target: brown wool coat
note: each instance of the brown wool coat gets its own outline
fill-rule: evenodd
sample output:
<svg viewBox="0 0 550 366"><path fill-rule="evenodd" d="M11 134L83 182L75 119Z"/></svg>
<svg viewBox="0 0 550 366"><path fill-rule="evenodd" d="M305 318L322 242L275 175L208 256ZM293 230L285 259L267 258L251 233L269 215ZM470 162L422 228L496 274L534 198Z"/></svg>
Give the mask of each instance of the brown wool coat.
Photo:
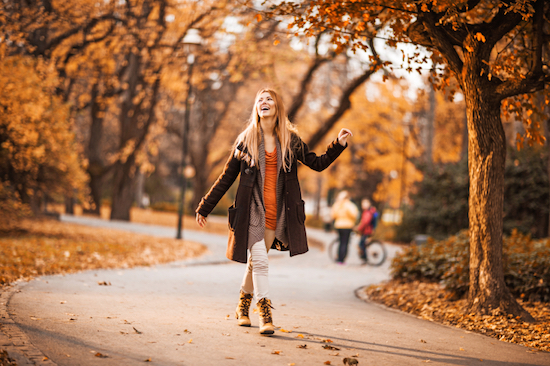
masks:
<svg viewBox="0 0 550 366"><path fill-rule="evenodd" d="M250 221L250 204L258 171L257 164L250 166L249 159L239 159L233 152L225 164L223 171L211 188L209 192L204 196L196 210L201 216L207 217L240 174L240 179L234 204L228 210L229 230L229 240L226 255L228 259L243 263L247 262L248 237ZM346 148L339 144L337 140L333 141L327 148L326 152L319 156L309 150L308 146L297 136L293 135L291 146L294 157L289 170L278 176L284 178L284 201L286 210L286 234L288 241L287 245L291 256L302 254L308 251L305 223L305 212L297 172L297 160L315 171L321 171L327 168L342 152Z"/></svg>

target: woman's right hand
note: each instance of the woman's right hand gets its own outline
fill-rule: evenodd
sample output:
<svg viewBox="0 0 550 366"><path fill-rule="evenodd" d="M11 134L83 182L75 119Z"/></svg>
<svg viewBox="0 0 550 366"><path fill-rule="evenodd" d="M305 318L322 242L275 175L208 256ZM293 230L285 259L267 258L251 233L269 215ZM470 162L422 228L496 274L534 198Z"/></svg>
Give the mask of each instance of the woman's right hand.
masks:
<svg viewBox="0 0 550 366"><path fill-rule="evenodd" d="M203 216L198 213L196 215L196 221L198 225L202 228L206 225L207 219L206 221L206 217Z"/></svg>

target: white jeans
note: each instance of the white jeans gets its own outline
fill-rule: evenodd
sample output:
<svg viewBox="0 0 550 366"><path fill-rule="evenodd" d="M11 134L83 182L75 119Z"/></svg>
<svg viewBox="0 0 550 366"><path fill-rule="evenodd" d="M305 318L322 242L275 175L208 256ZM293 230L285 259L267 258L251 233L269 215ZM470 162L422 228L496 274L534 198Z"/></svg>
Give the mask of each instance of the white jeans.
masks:
<svg viewBox="0 0 550 366"><path fill-rule="evenodd" d="M249 251L247 265L243 280L241 286L241 290L245 293L250 294L255 292L256 300L258 301L263 298L269 298L269 290L268 273L269 265L267 253L275 237L275 230L265 229L264 239L252 245Z"/></svg>

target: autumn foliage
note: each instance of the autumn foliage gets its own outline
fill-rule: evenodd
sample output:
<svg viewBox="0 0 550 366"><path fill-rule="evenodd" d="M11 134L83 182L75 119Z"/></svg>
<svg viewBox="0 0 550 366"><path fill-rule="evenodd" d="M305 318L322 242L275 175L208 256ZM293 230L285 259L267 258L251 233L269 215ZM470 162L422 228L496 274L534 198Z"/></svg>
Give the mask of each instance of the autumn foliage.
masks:
<svg viewBox="0 0 550 366"><path fill-rule="evenodd" d="M22 204L37 209L40 200L46 193L51 196L73 196L75 191L84 189L85 179L69 116L69 106L54 94L57 80L51 66L46 62L23 56L13 56L0 59L0 134L0 208L6 217L15 217L7 212L19 212Z"/></svg>

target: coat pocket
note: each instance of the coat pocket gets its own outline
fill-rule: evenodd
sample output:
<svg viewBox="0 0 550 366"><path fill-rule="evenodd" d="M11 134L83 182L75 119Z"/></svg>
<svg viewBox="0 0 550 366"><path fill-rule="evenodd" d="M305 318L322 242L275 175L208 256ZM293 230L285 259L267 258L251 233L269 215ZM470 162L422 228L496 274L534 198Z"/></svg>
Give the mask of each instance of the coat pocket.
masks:
<svg viewBox="0 0 550 366"><path fill-rule="evenodd" d="M302 200L296 204L296 213L298 221L301 225L304 225L306 217L305 212L305 202Z"/></svg>
<svg viewBox="0 0 550 366"><path fill-rule="evenodd" d="M228 208L228 220L229 228L233 231L234 231L236 226L238 214L238 209L233 205Z"/></svg>

